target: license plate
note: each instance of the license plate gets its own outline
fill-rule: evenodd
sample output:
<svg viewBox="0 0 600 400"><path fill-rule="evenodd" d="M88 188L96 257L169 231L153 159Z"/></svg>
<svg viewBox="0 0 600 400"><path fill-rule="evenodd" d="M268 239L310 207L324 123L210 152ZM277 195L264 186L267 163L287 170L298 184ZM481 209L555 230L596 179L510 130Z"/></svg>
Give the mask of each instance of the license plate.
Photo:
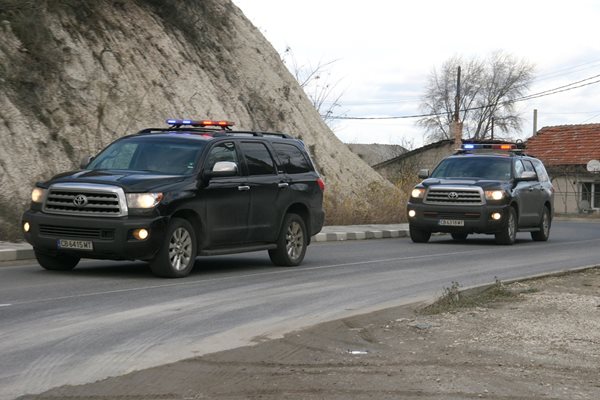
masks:
<svg viewBox="0 0 600 400"><path fill-rule="evenodd" d="M74 240L59 239L57 244L59 249L65 249L86 250L93 250L93 246L92 241Z"/></svg>
<svg viewBox="0 0 600 400"><path fill-rule="evenodd" d="M441 219L440 221L439 219L439 225L446 226L464 226L464 220L445 219Z"/></svg>

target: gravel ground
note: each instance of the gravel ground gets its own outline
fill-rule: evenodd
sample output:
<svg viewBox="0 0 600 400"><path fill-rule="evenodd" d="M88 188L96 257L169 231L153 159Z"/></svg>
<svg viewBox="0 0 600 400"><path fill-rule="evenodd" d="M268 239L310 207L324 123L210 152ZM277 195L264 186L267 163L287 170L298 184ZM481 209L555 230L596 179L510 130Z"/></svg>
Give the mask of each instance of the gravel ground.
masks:
<svg viewBox="0 0 600 400"><path fill-rule="evenodd" d="M512 295L473 307L431 315L423 315L424 304L414 304L322 324L272 340L256 339L256 345L208 355L80 386L66 386L23 399L309 399L500 399L504 400L531 399L600 399L600 268L594 268L565 275L518 282L504 286Z"/></svg>

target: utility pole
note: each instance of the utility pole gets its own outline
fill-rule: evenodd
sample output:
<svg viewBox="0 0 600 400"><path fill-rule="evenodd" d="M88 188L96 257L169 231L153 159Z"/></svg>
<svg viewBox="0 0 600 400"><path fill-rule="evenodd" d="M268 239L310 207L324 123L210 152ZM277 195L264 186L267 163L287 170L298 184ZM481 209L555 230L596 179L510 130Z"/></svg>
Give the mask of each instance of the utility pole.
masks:
<svg viewBox="0 0 600 400"><path fill-rule="evenodd" d="M457 84L455 100L455 108L454 113L453 120L450 125L450 131L454 140L454 145L460 147L462 144L462 129L463 125L460 121L460 115L459 111L460 101L460 86L461 68L459 65L457 72Z"/></svg>
<svg viewBox="0 0 600 400"><path fill-rule="evenodd" d="M537 134L537 125L538 111L539 110L535 109L533 111L533 135L531 136L536 136Z"/></svg>

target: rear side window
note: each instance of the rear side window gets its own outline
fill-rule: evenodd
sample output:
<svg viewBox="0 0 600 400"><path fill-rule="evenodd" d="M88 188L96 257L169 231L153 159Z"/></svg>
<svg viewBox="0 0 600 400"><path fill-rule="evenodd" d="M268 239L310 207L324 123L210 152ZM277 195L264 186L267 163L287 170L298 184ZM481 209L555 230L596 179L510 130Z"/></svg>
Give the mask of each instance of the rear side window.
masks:
<svg viewBox="0 0 600 400"><path fill-rule="evenodd" d="M273 146L277 154L283 168L286 173L293 174L311 172L313 169L311 164L303 152L294 145L279 143L274 143Z"/></svg>
<svg viewBox="0 0 600 400"><path fill-rule="evenodd" d="M255 142L242 142L241 146L248 169L249 175L261 175L276 174L275 165L274 161L268 149L263 143Z"/></svg>

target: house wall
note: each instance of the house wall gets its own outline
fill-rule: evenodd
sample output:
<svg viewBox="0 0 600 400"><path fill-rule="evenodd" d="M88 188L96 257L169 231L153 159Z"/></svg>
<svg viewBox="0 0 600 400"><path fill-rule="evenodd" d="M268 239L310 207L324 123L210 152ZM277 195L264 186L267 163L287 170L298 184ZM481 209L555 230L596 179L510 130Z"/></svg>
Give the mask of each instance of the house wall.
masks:
<svg viewBox="0 0 600 400"><path fill-rule="evenodd" d="M386 163L374 166L375 170L390 181L394 183L408 179L414 178L415 182L419 180L417 176L419 170L425 168L431 170L444 158L456 152L454 143L444 143L434 147L412 154L408 154L397 160L393 160Z"/></svg>
<svg viewBox="0 0 600 400"><path fill-rule="evenodd" d="M555 189L555 212L565 214L599 212L597 204L595 210L583 209L581 204L582 196L582 189L581 184L584 182L591 182L600 185L600 174L596 174L572 172L566 173L555 170L550 172L552 176L552 182Z"/></svg>

